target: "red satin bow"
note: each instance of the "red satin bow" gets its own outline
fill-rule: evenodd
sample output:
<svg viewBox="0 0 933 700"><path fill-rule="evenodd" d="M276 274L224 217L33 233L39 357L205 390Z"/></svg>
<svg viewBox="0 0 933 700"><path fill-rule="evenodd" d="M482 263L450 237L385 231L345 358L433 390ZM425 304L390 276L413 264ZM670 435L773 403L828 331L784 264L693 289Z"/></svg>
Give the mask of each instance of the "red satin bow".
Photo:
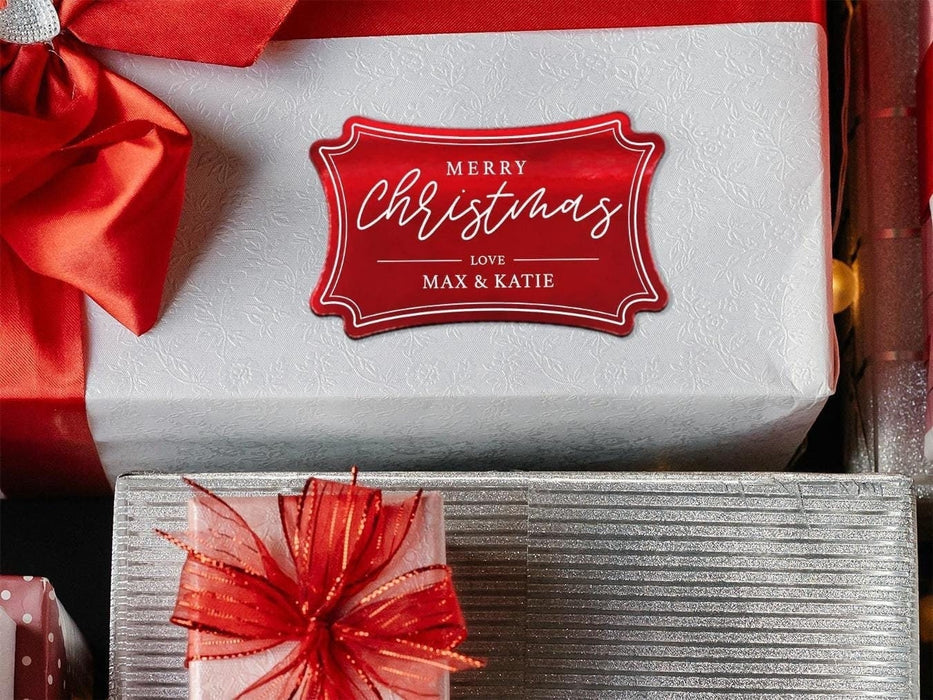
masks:
<svg viewBox="0 0 933 700"><path fill-rule="evenodd" d="M453 651L466 638L466 629L447 565L438 564L416 568L389 579L382 574L403 553L407 536L419 510L422 492L398 505L384 504L381 491L357 486L355 476L350 485L309 478L300 498L278 496L279 516L288 555L287 568L274 559L267 545L232 507L206 489L188 480L197 493L194 500L200 525L197 532L178 535L157 532L188 552L172 622L190 629L187 660L228 659L261 652L291 641L293 647L283 659L236 697L241 698L381 698L387 688L404 698L432 697L425 691L436 688L443 672L482 667L483 662Z"/></svg>
<svg viewBox="0 0 933 700"><path fill-rule="evenodd" d="M62 33L49 44L0 44L0 222L0 396L3 400L2 448L4 460L2 489L13 492L32 462L68 460L76 484L90 490L106 487L84 412L85 369L82 294L86 293L135 334L143 333L156 322L171 248L182 205L185 170L192 140L187 128L171 110L143 89L107 70L86 51L85 44L162 57L240 66L252 63L297 0L57 0ZM69 485L32 476L28 480L32 492L51 493ZM35 436L44 432L48 453L35 449Z"/></svg>

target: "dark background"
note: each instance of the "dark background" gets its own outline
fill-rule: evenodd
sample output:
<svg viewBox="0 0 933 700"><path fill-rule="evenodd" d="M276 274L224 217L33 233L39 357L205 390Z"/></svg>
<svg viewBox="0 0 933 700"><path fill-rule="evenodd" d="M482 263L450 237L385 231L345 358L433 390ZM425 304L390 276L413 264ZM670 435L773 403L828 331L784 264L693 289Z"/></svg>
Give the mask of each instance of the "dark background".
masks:
<svg viewBox="0 0 933 700"><path fill-rule="evenodd" d="M102 498L13 500L0 501L0 573L7 574L44 576L51 581L62 604L85 636L94 658L95 668L95 697L107 698L110 577L113 497Z"/></svg>

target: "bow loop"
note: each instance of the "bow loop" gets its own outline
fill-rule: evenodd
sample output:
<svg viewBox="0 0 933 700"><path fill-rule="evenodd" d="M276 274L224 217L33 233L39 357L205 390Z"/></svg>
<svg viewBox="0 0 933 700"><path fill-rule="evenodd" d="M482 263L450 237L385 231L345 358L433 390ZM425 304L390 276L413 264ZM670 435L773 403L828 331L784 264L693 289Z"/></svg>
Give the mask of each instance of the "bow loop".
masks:
<svg viewBox="0 0 933 700"><path fill-rule="evenodd" d="M170 252L181 210L191 138L187 128L171 110L145 90L107 70L85 51L82 43L162 57L235 65L252 64L296 0L221 0L209 3L186 0L59 0L62 33L53 46L3 44L0 64L3 101L0 135L3 157L0 169L5 240L30 270L83 290L135 334L146 332L157 320ZM14 0L0 12L0 26L20 27L27 17L58 18L48 0Z"/></svg>
<svg viewBox="0 0 933 700"><path fill-rule="evenodd" d="M312 479L307 484L300 500L280 498L280 513L283 529L297 573L297 579L308 597L308 606L324 615L333 611L337 602L351 600L387 567L402 546L421 503L421 492L401 504L388 507L383 503L381 491L360 487L354 480L349 486Z"/></svg>
<svg viewBox="0 0 933 700"><path fill-rule="evenodd" d="M192 141L183 123L163 104L144 90L104 68L66 37L59 38L54 52L43 46L6 47L3 93L17 96L3 106L3 238L29 268L40 275L57 279L88 294L131 330L139 334L152 326L157 318L171 247L183 200L185 166Z"/></svg>

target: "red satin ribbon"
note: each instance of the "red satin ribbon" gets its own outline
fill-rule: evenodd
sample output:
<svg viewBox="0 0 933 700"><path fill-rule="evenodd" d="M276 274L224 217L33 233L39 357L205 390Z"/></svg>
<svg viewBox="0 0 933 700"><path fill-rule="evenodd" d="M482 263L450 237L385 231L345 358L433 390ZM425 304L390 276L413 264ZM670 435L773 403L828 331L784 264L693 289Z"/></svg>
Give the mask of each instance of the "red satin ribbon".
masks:
<svg viewBox="0 0 933 700"><path fill-rule="evenodd" d="M85 348L82 293L87 294L136 335L155 324L184 192L184 175L192 140L184 124L159 99L103 67L84 50L83 43L164 57L241 66L253 62L296 0L107 0L62 0L58 6L63 33L49 45L0 45L0 154L0 219L2 223L0 247L0 412L0 489L9 494L93 493L109 490L88 425L85 407Z"/></svg>
<svg viewBox="0 0 933 700"><path fill-rule="evenodd" d="M813 22L825 26L826 11L825 0L706 0L699 2L688 0L605 0L601 2L569 2L565 0L367 0L299 0L275 39L290 39L413 34L429 34L542 30L729 24L752 22Z"/></svg>
<svg viewBox="0 0 933 700"><path fill-rule="evenodd" d="M466 637L465 622L454 591L449 568L441 564L420 567L390 578L383 575L409 544L406 540L420 508L421 493L396 506L383 502L381 491L356 486L356 472L350 485L309 478L300 497L278 497L278 517L288 557L287 567L275 559L268 546L236 511L220 498L192 481L198 530L180 535L156 532L187 552L172 622L189 629L187 661L229 659L252 655L291 642L292 650L239 694L236 698L381 698L380 689L390 688L403 698L429 698L445 672L481 667L483 662L454 651Z"/></svg>
<svg viewBox="0 0 933 700"><path fill-rule="evenodd" d="M82 293L86 293L137 335L156 322L172 242L180 211L190 139L187 129L166 106L138 87L108 71L84 51L85 44L169 58L237 65L249 65L282 23L277 39L373 35L796 21L825 23L824 0L634 0L580 3L553 0L301 0L282 25L295 0L59 0L62 35L53 41L54 51L43 45L0 47L2 110L0 114L0 234L0 310L0 489L9 494L93 493L109 489L86 418Z"/></svg>

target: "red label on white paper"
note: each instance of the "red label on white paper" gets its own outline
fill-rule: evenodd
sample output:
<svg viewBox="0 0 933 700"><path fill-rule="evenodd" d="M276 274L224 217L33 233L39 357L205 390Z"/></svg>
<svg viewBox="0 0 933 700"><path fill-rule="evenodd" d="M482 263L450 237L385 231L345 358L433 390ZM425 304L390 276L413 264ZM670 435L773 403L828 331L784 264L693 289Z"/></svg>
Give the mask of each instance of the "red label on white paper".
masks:
<svg viewBox="0 0 933 700"><path fill-rule="evenodd" d="M613 114L548 126L498 129L449 129L400 126L356 117L347 121L341 139L318 141L310 149L330 206L330 239L323 271L310 302L316 314L342 316L348 336L359 337L403 327L458 321L532 321L584 327L621 335L631 332L636 312L661 310L668 299L649 251L645 213L651 176L665 148L659 135L632 133L627 115Z"/></svg>

